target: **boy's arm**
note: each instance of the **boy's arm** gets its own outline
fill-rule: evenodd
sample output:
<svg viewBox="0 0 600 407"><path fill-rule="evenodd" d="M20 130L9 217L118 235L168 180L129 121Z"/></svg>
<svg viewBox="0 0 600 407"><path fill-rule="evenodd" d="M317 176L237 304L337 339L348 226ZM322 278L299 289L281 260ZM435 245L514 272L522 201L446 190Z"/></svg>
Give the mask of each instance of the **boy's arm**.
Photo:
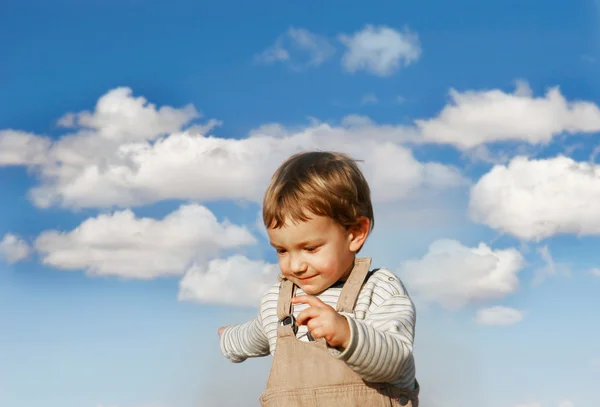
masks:
<svg viewBox="0 0 600 407"><path fill-rule="evenodd" d="M344 361L367 382L390 382L403 377L414 377L413 343L415 322L415 310L413 302L407 295L397 294L388 298L378 307L370 312L364 320L357 320L345 314L350 328L350 339L348 347L342 351L331 348L330 351L333 356Z"/></svg>
<svg viewBox="0 0 600 407"><path fill-rule="evenodd" d="M220 329L220 347L223 355L235 363L239 363L251 357L257 357L269 355L270 350L268 340L264 332L260 312L259 315L254 319L244 324L228 326Z"/></svg>

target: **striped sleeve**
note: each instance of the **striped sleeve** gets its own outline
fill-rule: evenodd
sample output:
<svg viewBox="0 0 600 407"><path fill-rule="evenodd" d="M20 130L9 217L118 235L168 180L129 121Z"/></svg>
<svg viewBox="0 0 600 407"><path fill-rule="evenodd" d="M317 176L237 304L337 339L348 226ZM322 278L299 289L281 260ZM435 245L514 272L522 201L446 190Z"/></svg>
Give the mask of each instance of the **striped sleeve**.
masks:
<svg viewBox="0 0 600 407"><path fill-rule="evenodd" d="M233 362L238 363L242 362L248 358L255 357L265 356L269 354L269 342L267 337L264 332L260 312L258 317L244 324L229 326L223 331L220 340L220 345L222 354Z"/></svg>
<svg viewBox="0 0 600 407"><path fill-rule="evenodd" d="M414 373L413 344L416 315L413 302L403 289L395 290L384 290L376 287L377 296L383 297L381 302L371 308L363 320L347 315L343 315L348 319L351 334L350 345L341 352L331 348L332 356L342 360L366 381L373 382L393 382L401 387L412 388L414 380Z"/></svg>

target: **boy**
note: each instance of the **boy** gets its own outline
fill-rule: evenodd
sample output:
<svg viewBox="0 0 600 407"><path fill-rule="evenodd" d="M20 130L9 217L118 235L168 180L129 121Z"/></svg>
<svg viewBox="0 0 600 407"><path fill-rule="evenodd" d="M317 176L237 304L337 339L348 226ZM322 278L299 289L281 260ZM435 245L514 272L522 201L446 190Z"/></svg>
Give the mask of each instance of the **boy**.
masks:
<svg viewBox="0 0 600 407"><path fill-rule="evenodd" d="M293 155L276 171L265 194L263 205L263 218L271 244L277 251L281 273L280 280L263 296L258 317L244 324L219 328L220 344L223 354L233 362L241 362L250 357L274 355L266 390L260 397L262 407L323 406L329 407L344 406L418 406L419 386L415 378L414 358L412 353L415 323L415 307L401 281L387 269L369 270L370 258L355 258L372 230L374 219L368 184L355 162L345 154L326 152L308 152Z"/></svg>

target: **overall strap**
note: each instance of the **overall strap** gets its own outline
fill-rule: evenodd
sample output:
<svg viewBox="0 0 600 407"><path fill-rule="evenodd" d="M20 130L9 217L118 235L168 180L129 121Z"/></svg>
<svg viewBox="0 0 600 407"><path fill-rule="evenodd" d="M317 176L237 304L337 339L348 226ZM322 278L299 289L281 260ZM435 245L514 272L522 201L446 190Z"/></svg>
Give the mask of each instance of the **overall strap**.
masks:
<svg viewBox="0 0 600 407"><path fill-rule="evenodd" d="M357 299L366 277L369 272L371 262L371 258L359 258L355 260L355 265L343 287L342 291L338 300L336 308L338 312L349 312L353 311Z"/></svg>
<svg viewBox="0 0 600 407"><path fill-rule="evenodd" d="M277 315L279 321L283 321L286 317L292 316L292 305L291 300L295 293L296 286L289 280L286 279L281 282L279 293L277 309Z"/></svg>

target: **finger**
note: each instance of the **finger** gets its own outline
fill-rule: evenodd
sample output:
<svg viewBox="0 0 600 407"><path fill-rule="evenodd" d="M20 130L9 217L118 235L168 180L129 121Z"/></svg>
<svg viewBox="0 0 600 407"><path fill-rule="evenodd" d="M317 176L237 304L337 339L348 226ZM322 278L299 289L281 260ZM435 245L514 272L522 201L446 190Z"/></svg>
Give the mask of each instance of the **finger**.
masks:
<svg viewBox="0 0 600 407"><path fill-rule="evenodd" d="M297 325L304 325L309 321L315 318L318 318L321 314L321 309L313 307L310 307L300 312L296 318L296 321Z"/></svg>
<svg viewBox="0 0 600 407"><path fill-rule="evenodd" d="M314 296L310 295L301 295L292 298L292 303L295 304L304 303L302 304L307 304L312 307L325 307L326 305L318 298Z"/></svg>
<svg viewBox="0 0 600 407"><path fill-rule="evenodd" d="M320 318L315 318L308 320L308 322L306 324L308 331L312 333L315 329L321 328L323 325L323 324Z"/></svg>
<svg viewBox="0 0 600 407"><path fill-rule="evenodd" d="M313 330L309 331L314 340L324 337L323 327L318 327Z"/></svg>

